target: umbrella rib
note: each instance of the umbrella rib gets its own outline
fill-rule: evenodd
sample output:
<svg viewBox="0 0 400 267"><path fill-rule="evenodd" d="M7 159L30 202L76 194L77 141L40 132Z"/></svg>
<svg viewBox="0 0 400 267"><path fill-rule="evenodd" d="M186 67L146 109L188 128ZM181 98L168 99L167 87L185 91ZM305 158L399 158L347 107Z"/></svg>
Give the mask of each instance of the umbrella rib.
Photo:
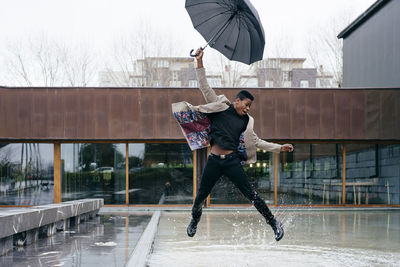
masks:
<svg viewBox="0 0 400 267"><path fill-rule="evenodd" d="M250 19L247 16L244 16L244 20L243 18L242 22L245 26L249 35L250 46L251 48L254 41L253 37L255 36L250 32L253 31L258 32L251 20L250 20L250 24L246 21ZM250 62L252 62L254 57L255 57L254 54L255 50L251 49L250 52Z"/></svg>
<svg viewBox="0 0 400 267"><path fill-rule="evenodd" d="M250 38L250 42L253 43L253 34L251 34L252 31L256 33L260 38L259 40L264 43L265 43L265 39L263 37L262 31L260 34L260 31L255 27L254 23L248 16L244 16L242 21L245 26L246 24L247 29L249 33ZM252 61L255 56L254 53L254 51L252 49L250 56L250 60Z"/></svg>
<svg viewBox="0 0 400 267"><path fill-rule="evenodd" d="M252 47L253 43L253 34L252 36L250 28L254 28L252 27L251 27L246 23L245 18L243 22L246 25L248 34L249 34L250 48ZM252 61L254 53L254 51L252 48L250 51L250 59L249 57L250 62Z"/></svg>
<svg viewBox="0 0 400 267"><path fill-rule="evenodd" d="M217 41L225 30L233 20L232 17L233 19L232 15L225 23L212 38L208 41L207 45L215 38L214 42L215 41Z"/></svg>
<svg viewBox="0 0 400 267"><path fill-rule="evenodd" d="M237 22L238 22L238 21L237 17L234 22L233 18L230 23L226 28L229 28L227 27L232 26L232 31L236 28L240 29L239 28L239 26ZM226 55L227 58L232 59L233 55L235 51L234 47L232 47L230 46L226 44L223 46L229 50L231 50L230 56ZM237 39L236 38L235 45L236 46ZM218 39L220 37L219 35Z"/></svg>
<svg viewBox="0 0 400 267"><path fill-rule="evenodd" d="M236 18L238 26L239 33L238 36L239 37L240 35L241 30L240 25L240 21L237 16ZM240 39L238 38L237 38L233 51L235 51L237 47L238 43L238 40ZM233 52L232 55L230 59L234 58L233 57Z"/></svg>
<svg viewBox="0 0 400 267"><path fill-rule="evenodd" d="M223 12L222 12L212 16L209 18L203 21L199 24L198 24L195 26L193 27L196 28L201 25L216 17L225 13L231 12L229 11L225 11Z"/></svg>
<svg viewBox="0 0 400 267"><path fill-rule="evenodd" d="M247 15L249 13L245 13L247 14L242 16L243 17L243 21L244 21L248 28L250 28L250 27L258 31L256 26L260 26L259 25L255 25L255 23L258 23L258 21L254 21L249 17L251 16Z"/></svg>

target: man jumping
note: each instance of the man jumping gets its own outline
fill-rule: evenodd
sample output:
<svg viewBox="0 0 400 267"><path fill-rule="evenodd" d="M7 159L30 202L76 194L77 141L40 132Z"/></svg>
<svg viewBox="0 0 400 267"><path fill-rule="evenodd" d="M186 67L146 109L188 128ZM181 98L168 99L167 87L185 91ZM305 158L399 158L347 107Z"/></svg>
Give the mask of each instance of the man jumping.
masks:
<svg viewBox="0 0 400 267"><path fill-rule="evenodd" d="M294 147L290 144L283 145L267 142L258 138L253 129L254 119L248 114L254 98L248 91L242 90L236 96L232 105L224 95L217 96L213 89L208 85L203 64L203 51L200 47L196 52L197 68L197 75L200 89L207 103L207 105L193 106L186 102L180 102L172 105L174 116L178 121L191 149L205 148L209 143L211 147L211 152L209 156L201 178L200 187L197 193L192 209L192 218L187 228L187 233L191 238L195 235L202 212L202 205L219 179L223 175L227 176L233 183L263 216L274 231L276 241L280 241L285 234L281 223L275 219L265 202L252 187L241 163L256 163L256 152L257 148L273 152L287 151L292 152Z"/></svg>

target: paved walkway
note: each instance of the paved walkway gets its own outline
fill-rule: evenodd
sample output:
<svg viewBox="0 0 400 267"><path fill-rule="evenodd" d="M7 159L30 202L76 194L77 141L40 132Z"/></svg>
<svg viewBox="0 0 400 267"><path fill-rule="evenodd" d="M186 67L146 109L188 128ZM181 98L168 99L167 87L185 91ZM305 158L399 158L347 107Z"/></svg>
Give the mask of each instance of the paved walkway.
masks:
<svg viewBox="0 0 400 267"><path fill-rule="evenodd" d="M186 227L190 219L190 212L163 212L156 237L153 251L148 260L149 266L281 266L399 266L400 258L400 211L292 211L281 209L275 212L285 224L286 236L279 242L274 242L273 233L271 229L257 212L241 211L215 212L205 212L200 222L196 236L190 239L186 234Z"/></svg>

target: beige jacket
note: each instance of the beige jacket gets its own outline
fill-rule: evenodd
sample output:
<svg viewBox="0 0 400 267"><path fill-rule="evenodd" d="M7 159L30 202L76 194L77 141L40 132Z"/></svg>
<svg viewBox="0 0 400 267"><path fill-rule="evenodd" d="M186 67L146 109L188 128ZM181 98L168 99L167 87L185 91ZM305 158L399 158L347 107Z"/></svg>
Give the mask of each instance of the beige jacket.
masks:
<svg viewBox="0 0 400 267"><path fill-rule="evenodd" d="M188 131L185 127L186 123L179 122L177 115L180 112L193 112L197 114L221 112L227 109L231 103L224 95L216 95L215 91L208 85L204 67L196 69L199 86L207 104L198 106L194 106L184 101L182 102L172 104L172 111L180 124L182 131L192 150L203 147L207 144L208 140L207 139L201 147L197 147L190 143L190 137L188 140ZM280 152L281 145L274 143L267 142L259 138L254 131L254 120L249 114L249 119L247 127L244 133L244 145L246 149L247 159L246 163L255 163L257 159L256 154L257 148L268 151L275 152ZM207 118L203 119L207 121Z"/></svg>

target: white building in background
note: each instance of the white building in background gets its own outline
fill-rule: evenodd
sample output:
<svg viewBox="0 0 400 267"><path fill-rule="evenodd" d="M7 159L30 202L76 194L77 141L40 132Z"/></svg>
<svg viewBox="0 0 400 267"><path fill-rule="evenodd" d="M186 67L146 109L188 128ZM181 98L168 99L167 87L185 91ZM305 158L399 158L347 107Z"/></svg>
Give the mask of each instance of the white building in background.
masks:
<svg viewBox="0 0 400 267"><path fill-rule="evenodd" d="M197 79L194 70L194 58L162 57L149 57L147 58L134 61L129 71L103 71L99 73L99 85L109 87L197 87Z"/></svg>
<svg viewBox="0 0 400 267"><path fill-rule="evenodd" d="M267 58L252 65L249 69L243 70L233 69L229 66L225 66L224 70L220 72L207 72L207 79L211 87L247 87L251 88L260 87L288 88L295 87L319 87L317 88L335 87L333 76L325 73L315 68L303 68L306 58ZM99 85L104 87L198 87L195 69L195 63L193 58L161 57L150 57L134 61L131 71L104 71L99 73Z"/></svg>

